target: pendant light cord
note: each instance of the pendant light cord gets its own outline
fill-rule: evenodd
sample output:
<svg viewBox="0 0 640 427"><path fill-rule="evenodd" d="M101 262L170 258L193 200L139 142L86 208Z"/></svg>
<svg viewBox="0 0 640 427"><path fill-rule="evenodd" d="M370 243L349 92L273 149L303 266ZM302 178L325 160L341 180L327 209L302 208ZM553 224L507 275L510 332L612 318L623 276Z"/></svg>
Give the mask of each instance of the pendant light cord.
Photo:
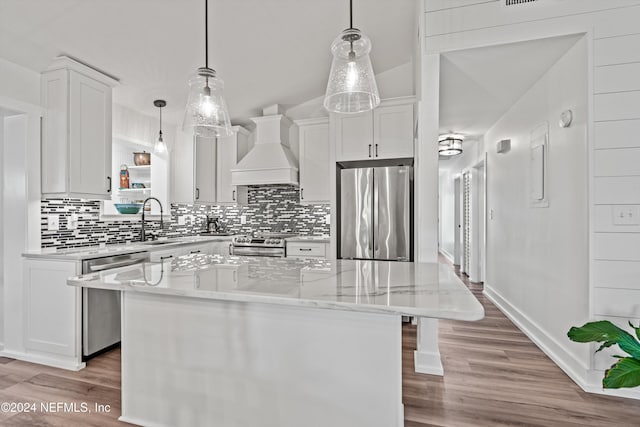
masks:
<svg viewBox="0 0 640 427"><path fill-rule="evenodd" d="M350 0L350 29L353 29L353 0Z"/></svg>
<svg viewBox="0 0 640 427"><path fill-rule="evenodd" d="M205 0L205 67L208 68L208 0Z"/></svg>
<svg viewBox="0 0 640 427"><path fill-rule="evenodd" d="M159 123L159 134L161 138L162 136L162 107L159 107L160 112Z"/></svg>

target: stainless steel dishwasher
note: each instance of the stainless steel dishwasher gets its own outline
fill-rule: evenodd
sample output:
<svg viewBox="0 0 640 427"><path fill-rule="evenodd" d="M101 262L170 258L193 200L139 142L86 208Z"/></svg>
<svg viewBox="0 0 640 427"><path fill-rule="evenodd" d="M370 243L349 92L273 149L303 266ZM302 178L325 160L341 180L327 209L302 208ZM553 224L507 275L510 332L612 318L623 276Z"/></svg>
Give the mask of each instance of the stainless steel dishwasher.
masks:
<svg viewBox="0 0 640 427"><path fill-rule="evenodd" d="M121 292L117 291L83 288L82 301L82 336L83 360L86 360L116 346L120 343L121 321ZM90 259L83 261L82 268L82 274L94 273L116 268L128 266L149 261L149 254L145 252Z"/></svg>

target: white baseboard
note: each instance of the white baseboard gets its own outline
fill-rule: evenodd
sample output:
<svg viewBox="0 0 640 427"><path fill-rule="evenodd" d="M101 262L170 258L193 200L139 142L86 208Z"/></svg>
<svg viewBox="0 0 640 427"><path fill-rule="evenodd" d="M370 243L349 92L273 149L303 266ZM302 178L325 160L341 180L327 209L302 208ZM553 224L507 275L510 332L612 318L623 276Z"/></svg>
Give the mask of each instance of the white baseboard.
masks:
<svg viewBox="0 0 640 427"><path fill-rule="evenodd" d="M426 352L420 352L416 350L414 353L414 359L415 371L418 373L434 375L443 376L444 374L443 366L441 362L440 354L436 353Z"/></svg>
<svg viewBox="0 0 640 427"><path fill-rule="evenodd" d="M453 264L455 264L454 260L454 256L444 249L440 247L439 251L443 256Z"/></svg>
<svg viewBox="0 0 640 427"><path fill-rule="evenodd" d="M640 390L632 389L611 390L602 388L600 372L589 369L563 348L561 344L549 336L532 320L511 304L485 282L483 294L530 339L580 387L586 392L626 398L640 399Z"/></svg>
<svg viewBox="0 0 640 427"><path fill-rule="evenodd" d="M52 356L46 356L38 354L33 354L2 350L4 351L0 351L0 356L2 356L28 362L74 371L78 371L84 368L87 365L83 362Z"/></svg>

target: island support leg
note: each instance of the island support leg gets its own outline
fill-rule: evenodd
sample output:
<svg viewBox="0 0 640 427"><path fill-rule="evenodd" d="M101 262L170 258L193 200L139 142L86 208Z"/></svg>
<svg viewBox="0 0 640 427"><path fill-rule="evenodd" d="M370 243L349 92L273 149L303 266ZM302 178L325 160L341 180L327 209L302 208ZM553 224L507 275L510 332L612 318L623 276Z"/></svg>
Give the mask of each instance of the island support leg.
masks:
<svg viewBox="0 0 640 427"><path fill-rule="evenodd" d="M438 319L419 318L417 328L417 349L414 353L414 357L415 371L420 373L443 376L444 374L438 344Z"/></svg>

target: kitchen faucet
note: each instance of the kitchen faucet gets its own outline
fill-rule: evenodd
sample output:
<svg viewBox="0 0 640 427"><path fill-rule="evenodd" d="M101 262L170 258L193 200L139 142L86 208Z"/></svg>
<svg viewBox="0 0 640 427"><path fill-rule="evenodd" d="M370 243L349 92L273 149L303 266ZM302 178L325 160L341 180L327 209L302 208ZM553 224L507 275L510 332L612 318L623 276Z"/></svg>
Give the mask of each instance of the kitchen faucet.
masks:
<svg viewBox="0 0 640 427"><path fill-rule="evenodd" d="M160 229L164 228L163 227L163 208L161 203L160 200L154 197L149 197L144 200L144 201L142 205L142 209L141 230L141 242L142 242L146 241L145 226L145 210L144 210L146 203L150 200L155 200L158 204L160 208Z"/></svg>

